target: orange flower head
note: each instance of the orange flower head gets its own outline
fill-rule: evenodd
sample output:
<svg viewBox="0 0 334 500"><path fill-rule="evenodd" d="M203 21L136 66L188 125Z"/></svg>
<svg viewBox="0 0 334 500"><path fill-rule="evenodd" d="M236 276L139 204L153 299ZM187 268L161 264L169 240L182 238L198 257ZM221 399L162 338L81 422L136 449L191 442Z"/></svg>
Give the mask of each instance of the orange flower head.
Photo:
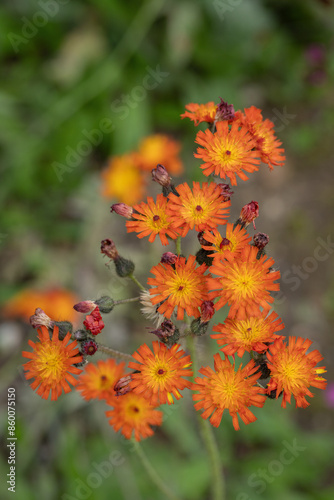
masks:
<svg viewBox="0 0 334 500"><path fill-rule="evenodd" d="M137 442L154 434L154 432L151 426L160 426L162 423L162 412L156 409L155 406L151 405L147 399L141 395L131 391L121 396L113 399L110 403L114 408L111 410L106 412L106 416L110 418L109 422L116 432L120 431L124 435L126 439L130 439L134 433L134 436Z"/></svg>
<svg viewBox="0 0 334 500"><path fill-rule="evenodd" d="M133 373L130 385L131 389L137 394L142 394L152 405L167 404L174 404L173 395L177 400L182 398L180 391L191 386L191 382L183 377L192 377L192 371L190 367L192 363L190 356L186 354L179 344L174 344L169 348L164 344L157 341L153 341L153 353L145 343L132 355L136 361L131 361L128 367L138 371L138 373Z"/></svg>
<svg viewBox="0 0 334 500"><path fill-rule="evenodd" d="M181 116L182 119L189 118L193 121L195 126L202 122L212 123L214 122L217 110L217 105L212 101L205 104L190 103L185 106L186 110Z"/></svg>
<svg viewBox="0 0 334 500"><path fill-rule="evenodd" d="M109 400L115 397L114 387L116 383L124 374L125 363L123 362L117 364L114 359L109 359L105 360L99 360L96 365L92 363L86 364L85 371L79 378L79 383L76 388L85 400L96 399L104 399Z"/></svg>
<svg viewBox="0 0 334 500"><path fill-rule="evenodd" d="M232 257L239 255L243 249L247 246L251 239L251 238L245 229L238 225L234 228L232 223L227 223L226 228L226 235L224 238L215 228L211 231L205 231L202 238L212 245L210 246L205 244L201 246L206 250L211 252L208 256L218 260L224 259L228 254Z"/></svg>
<svg viewBox="0 0 334 500"><path fill-rule="evenodd" d="M241 126L245 126L253 138L256 142L256 149L258 150L262 162L268 164L269 169L273 169L274 164L282 166L285 160L285 156L281 153L284 153L284 149L280 147L282 143L278 141L274 133L274 123L267 119L264 121L260 110L254 106L244 109L244 114L240 112L237 113L237 123Z"/></svg>
<svg viewBox="0 0 334 500"><path fill-rule="evenodd" d="M221 121L216 124L217 131L213 134L210 130L198 131L195 142L201 146L194 155L197 158L201 158L205 163L201 165L204 175L208 176L212 174L218 175L223 178L229 177L232 185L237 185L236 176L239 176L243 180L249 179L244 172L253 172L258 170L260 161L257 152L252 150L256 145L255 141L251 136L246 127L239 128L238 124L233 122L230 130L227 121Z"/></svg>
<svg viewBox="0 0 334 500"><path fill-rule="evenodd" d="M147 203L143 202L133 207L134 211L132 217L137 220L126 221L127 232L137 232L139 239L149 235L149 242L153 242L158 234L162 244L167 246L169 243L167 236L173 239L177 239L177 234L171 227L171 221L166 212L168 199L161 194L159 194L155 203L152 197L147 197Z"/></svg>
<svg viewBox="0 0 334 500"><path fill-rule="evenodd" d="M281 330L285 327L276 313L272 312L267 318L265 312L258 316L239 320L234 318L226 317L224 324L219 324L213 327L213 330L220 333L211 335L211 338L215 339L219 345L226 346L220 349L227 355L234 355L236 352L239 357L242 357L245 351L249 352L254 351L261 353L267 351L268 347L268 343L274 342L280 336L274 333Z"/></svg>
<svg viewBox="0 0 334 500"><path fill-rule="evenodd" d="M167 214L173 225L183 238L193 227L197 231L201 231L214 228L220 224L226 224L226 219L229 213L230 201L224 201L219 186L214 183L203 183L201 188L199 182L194 182L192 191L187 183L182 184L176 187L179 197L172 193L169 194L169 201L167 207Z"/></svg>
<svg viewBox="0 0 334 500"><path fill-rule="evenodd" d="M71 390L69 383L75 387L79 381L73 377L82 371L73 365L82 361L82 357L79 353L79 349L76 340L68 344L71 337L70 332L65 336L63 340L59 340L59 329L55 325L51 340L48 329L42 325L38 332L39 342L34 343L30 339L28 342L35 352L22 352L22 356L31 360L24 364L25 376L27 380L34 378L31 388L37 392L42 398L47 399L51 391L51 400L54 401L61 395L63 390L68 394Z"/></svg>
<svg viewBox="0 0 334 500"><path fill-rule="evenodd" d="M319 375L326 371L324 367L316 368L316 364L323 359L323 358L318 350L314 350L306 354L313 341L299 337L289 337L289 343L284 343L283 338L278 338L270 348L270 352L267 353L268 367L271 372L271 378L267 388L268 395L275 390L277 399L283 390L282 407L286 408L286 402L291 403L291 395L295 396L296 406L306 408L309 404L305 397L306 395L310 397L315 396L307 389L311 386L321 389L326 389L326 380Z"/></svg>
<svg viewBox="0 0 334 500"><path fill-rule="evenodd" d="M239 430L238 414L246 425L256 420L255 416L249 409L250 406L263 407L266 398L264 394L265 389L255 385L260 374L255 373L258 369L252 359L243 369L241 364L237 371L235 371L235 366L231 364L228 358L223 360L218 353L214 355L214 371L210 366L202 367L199 371L205 378L196 377L192 389L200 392L193 395L194 405L196 410L205 410L201 415L206 420L209 416L212 426L219 427L224 410L227 409L231 416L235 430Z"/></svg>
<svg viewBox="0 0 334 500"><path fill-rule="evenodd" d="M110 198L114 198L126 204L131 205L141 200L145 192L145 183L135 154L131 153L112 157L106 169L101 174L103 183L102 186L102 196Z"/></svg>
<svg viewBox="0 0 334 500"><path fill-rule="evenodd" d="M26 289L18 293L6 302L2 311L5 317L18 317L23 319L28 322L30 318L34 313L37 308L42 309L44 313L53 320L58 321L66 320L70 322L78 322L79 316L76 311L73 310L73 305L78 301L78 297L73 293L67 290L60 288L53 288L51 289L43 290L39 291L31 289Z"/></svg>
<svg viewBox="0 0 334 500"><path fill-rule="evenodd" d="M156 168L157 164L161 164L165 167L169 174L180 175L183 171L183 165L179 156L181 147L179 142L166 135L160 134L157 134L147 137L142 140L139 146L138 152L136 156L138 162L142 170L151 172L151 170Z"/></svg>
<svg viewBox="0 0 334 500"><path fill-rule="evenodd" d="M175 307L177 307L177 320L183 320L185 311L188 316L200 317L199 308L204 300L208 300L207 279L203 275L207 269L205 263L196 268L196 256L190 255L187 260L183 257L178 257L177 261L172 265L165 263L160 263L152 268L150 272L155 275L155 278L148 278L148 284L154 286L150 290L152 304L155 305L162 302L157 311L169 319L173 312Z"/></svg>
<svg viewBox="0 0 334 500"><path fill-rule="evenodd" d="M252 246L248 246L242 250L240 256L234 258L227 255L225 260L215 261L209 270L218 276L217 278L207 278L209 289L214 290L210 294L211 299L220 296L218 301L215 305L216 311L227 303L231 307L229 313L230 318L245 319L250 316L259 316L261 307L269 313L270 305L275 299L270 295L270 291L275 291L279 290L279 284L274 281L280 278L280 271L274 271L270 272L269 270L274 263L274 259L263 256L257 259L258 248Z"/></svg>

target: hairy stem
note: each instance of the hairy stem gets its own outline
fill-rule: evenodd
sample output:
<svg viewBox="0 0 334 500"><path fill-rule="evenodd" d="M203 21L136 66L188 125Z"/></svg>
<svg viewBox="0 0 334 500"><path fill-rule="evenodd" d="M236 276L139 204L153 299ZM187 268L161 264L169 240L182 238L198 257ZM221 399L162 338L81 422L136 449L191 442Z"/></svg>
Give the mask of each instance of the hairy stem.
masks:
<svg viewBox="0 0 334 500"><path fill-rule="evenodd" d="M212 495L213 500L225 500L225 488L223 470L218 448L211 424L202 418L199 412L196 412L200 428L201 435L207 451L210 460L212 477ZM195 343L196 337L190 335L187 339L187 344L192 357L194 376L195 377L198 371L198 367L196 347Z"/></svg>
<svg viewBox="0 0 334 500"><path fill-rule="evenodd" d="M128 276L141 290L145 291L146 290L145 288L137 279L133 274L131 274Z"/></svg>
<svg viewBox="0 0 334 500"><path fill-rule="evenodd" d="M98 345L98 350L113 357L117 359L122 359L128 361L133 361L133 359L131 355L118 351L106 346L99 344Z"/></svg>

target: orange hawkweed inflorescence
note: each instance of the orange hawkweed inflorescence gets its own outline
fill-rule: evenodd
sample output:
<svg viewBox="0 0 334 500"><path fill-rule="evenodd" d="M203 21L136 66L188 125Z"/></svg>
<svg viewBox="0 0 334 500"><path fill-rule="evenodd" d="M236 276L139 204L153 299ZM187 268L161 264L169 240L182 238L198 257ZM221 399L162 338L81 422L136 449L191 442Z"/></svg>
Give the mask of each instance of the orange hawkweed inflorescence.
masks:
<svg viewBox="0 0 334 500"><path fill-rule="evenodd" d="M29 361L24 365L27 380L34 379L32 386L42 398L57 399L62 392L69 392L71 383L85 400L103 399L111 408L105 413L113 430L138 441L153 435L154 428L162 424L161 405L172 404L183 397L182 390L191 389L195 409L215 427L220 426L225 409L231 415L234 429L239 431L239 416L246 425L256 420L251 407L262 408L266 400L282 397L282 408L294 397L297 407L308 407L307 396L314 397L309 388L325 389L326 383L323 376L327 369L316 365L323 359L318 350L309 351L312 340L292 337L285 339L281 334L285 324L272 309L274 301L273 293L279 290L280 273L275 267L274 259L267 256L269 237L265 232L252 233L261 222L262 209L257 201L243 202L233 207L232 213L241 214L231 221L232 186L237 186L237 177L244 181L265 162L271 170L285 161L284 151L274 132L274 124L262 116L261 110L253 106L242 111L221 99L219 105L211 101L204 104L189 103L180 118L188 118L196 125L208 123L208 128L197 132L195 142L198 146L194 156L202 160L200 167L208 182L191 181L175 185L171 175L182 173L183 166L179 156L180 143L162 133L143 138L135 152L112 158L103 174L103 195L118 197L118 202L112 204L111 211L125 218L127 231L155 246L147 257L160 250L157 265L146 267L140 259L141 270L150 269L146 287L135 276L136 262L123 257L110 234L101 242L101 252L113 264L117 277L130 280L141 289L135 296L118 300L108 296L83 300L75 304L74 309L87 315L81 328L72 333L72 324L67 321L54 321L64 314L62 308L51 314L44 304L34 302L37 296L26 293L5 307L5 314L10 315L36 310L30 321L35 328L41 327L38 342L28 341L34 352L22 352ZM131 356L100 344L99 337L113 339L113 322L105 322L102 315L111 313L115 307L127 302L136 303L151 326L148 330L155 340L151 346L143 342ZM196 374L196 337L200 337L202 347L206 333L208 342L219 351L214 354L214 367L202 366ZM143 201L149 171L160 194ZM86 362L97 353L109 356L95 364ZM118 363L112 358L129 360L128 367L131 371L126 374L124 361ZM225 306L225 321L215 314ZM159 240L162 245L172 245L168 252L161 252ZM213 449L210 434L202 433L208 439L207 448ZM236 364L236 357L247 357L246 363ZM128 344L136 340L124 337L123 341ZM136 322L135 334L140 333L140 325ZM196 231L194 246L189 241ZM186 338L189 353L182 346ZM70 337L77 340L68 344Z"/></svg>

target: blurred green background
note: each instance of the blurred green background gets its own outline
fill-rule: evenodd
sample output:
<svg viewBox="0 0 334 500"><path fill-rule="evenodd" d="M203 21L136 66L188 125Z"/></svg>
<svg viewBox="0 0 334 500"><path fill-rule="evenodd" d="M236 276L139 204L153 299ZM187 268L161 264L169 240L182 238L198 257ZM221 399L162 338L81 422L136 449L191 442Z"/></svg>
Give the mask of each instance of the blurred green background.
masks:
<svg viewBox="0 0 334 500"><path fill-rule="evenodd" d="M237 216L242 206L255 198L261 206L256 229L270 235L269 254L273 257L283 276L275 307L286 325L286 334L309 337L324 356L330 382L333 378L334 276L333 272L334 210L332 132L334 124L333 91L334 61L334 9L331 1L302 0L150 1L2 0L0 11L2 77L0 95L1 190L0 231L1 270L0 299L3 304L24 287L66 287L83 299L110 293L116 299L137 295L137 290L117 279L113 269L107 268L99 252L100 240L111 236L124 256L134 259L138 276L145 283L148 269L158 262L163 247L157 242L147 252L147 243L127 234L123 222L109 212L110 201L100 196L100 174L111 156L135 149L140 139L155 132L167 133L182 142L182 156L186 169L185 179L205 180L193 155L196 130L190 121L179 119L186 103L226 100L238 109L254 105L262 109L264 117L275 121L277 135L286 149L286 165L271 172L265 167L234 189L232 215ZM148 480L130 445L108 426L103 402L87 404L75 392L53 403L36 397L22 377L21 352L35 333L25 322L3 319L0 326L2 407L6 410L7 387L17 388L17 500L109 499L140 500L164 498ZM255 422L235 433L228 415L216 432L224 462L229 499L328 500L334 497L333 468L333 382L325 394L317 390L309 408L282 410L279 402L268 401ZM209 469L188 396L173 408L166 408L165 422L154 438L143 443L160 473L184 499L208 500ZM137 309L117 308L107 320L106 343L129 353L152 338ZM78 152L79 143L106 119L112 122L114 128L86 153ZM115 451L119 452L119 460L107 477L87 489L88 476ZM158 72L158 85L139 100L134 91L151 72ZM276 464L287 442L300 447L293 462L283 468ZM202 363L215 347L201 339ZM8 473L7 450L2 449L1 478ZM1 412L1 428L6 435L6 411ZM11 497L2 478L3 499ZM270 478L259 484L260 469ZM156 185L151 188L153 195L159 191ZM68 155L75 155L70 165ZM66 166L59 175L59 165Z"/></svg>

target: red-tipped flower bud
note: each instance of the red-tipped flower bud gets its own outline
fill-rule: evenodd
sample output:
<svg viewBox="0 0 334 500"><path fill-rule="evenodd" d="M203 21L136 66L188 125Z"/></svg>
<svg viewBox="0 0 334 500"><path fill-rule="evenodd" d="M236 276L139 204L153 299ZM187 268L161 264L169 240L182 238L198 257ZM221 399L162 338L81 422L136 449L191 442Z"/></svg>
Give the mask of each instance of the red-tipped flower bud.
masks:
<svg viewBox="0 0 334 500"><path fill-rule="evenodd" d="M221 191L221 196L223 197L223 201L225 201L225 202L230 200L232 195L234 193L231 189L229 184L222 183L218 184L218 185Z"/></svg>
<svg viewBox="0 0 334 500"><path fill-rule="evenodd" d="M104 327L105 326L103 320L102 322L102 317L99 310L99 307L96 307L92 313L86 317L85 321L83 323L86 328L86 329L90 331L92 335L96 335L100 333Z"/></svg>
<svg viewBox="0 0 334 500"><path fill-rule="evenodd" d="M122 377L116 382L116 384L114 386L114 390L116 394L116 396L121 396L131 391L130 385L131 379L131 375L127 375Z"/></svg>
<svg viewBox="0 0 334 500"><path fill-rule="evenodd" d="M155 330L152 330L151 333L157 336L161 342L170 345L174 344L179 339L180 335L178 328L169 320L164 320L161 324L159 328Z"/></svg>
<svg viewBox="0 0 334 500"><path fill-rule="evenodd" d="M251 201L251 202L247 204L242 208L239 219L243 225L244 226L246 226L252 222L253 222L254 229L256 229L254 220L259 216L259 206L258 202L254 201Z"/></svg>
<svg viewBox="0 0 334 500"><path fill-rule="evenodd" d="M84 313L88 313L92 312L95 308L96 306L95 302L90 300L85 300L87 301L82 301L74 305L73 307L77 312Z"/></svg>
<svg viewBox="0 0 334 500"><path fill-rule="evenodd" d="M215 121L232 120L234 119L235 113L233 104L230 105L221 98L220 97L221 102L217 105L217 110L215 118Z"/></svg>
<svg viewBox="0 0 334 500"><path fill-rule="evenodd" d="M88 340L81 343L81 351L87 355L91 356L95 354L95 353L98 349L98 344L93 340Z"/></svg>
<svg viewBox="0 0 334 500"><path fill-rule="evenodd" d="M151 171L152 173L152 180L158 183L162 186L166 188L170 186L171 182L171 178L168 173L168 172L164 166L160 164L158 164L156 168Z"/></svg>
<svg viewBox="0 0 334 500"><path fill-rule="evenodd" d="M177 255L172 253L173 252L167 252L163 254L161 258L161 263L169 264L170 265L175 264L176 260L177 262L178 257Z"/></svg>
<svg viewBox="0 0 334 500"><path fill-rule="evenodd" d="M200 308L201 310L201 322L206 323L212 318L215 313L214 303L211 301L203 301Z"/></svg>
<svg viewBox="0 0 334 500"><path fill-rule="evenodd" d="M46 326L48 328L53 328L53 322L49 316L40 308L36 308L35 313L35 314L31 316L29 320L32 327L34 328L38 328L42 326Z"/></svg>
<svg viewBox="0 0 334 500"><path fill-rule="evenodd" d="M113 261L117 259L119 255L114 242L110 239L109 238L104 240L101 243L101 253L102 253L108 257Z"/></svg>
<svg viewBox="0 0 334 500"><path fill-rule="evenodd" d="M259 250L263 250L265 246L269 243L269 237L267 234L259 232L260 233L256 233L253 237L253 240L254 246L258 248Z"/></svg>
<svg viewBox="0 0 334 500"><path fill-rule="evenodd" d="M117 213L117 214L127 218L131 218L133 213L133 208L130 206L124 203L116 203L111 206L111 210L109 211L113 212Z"/></svg>
<svg viewBox="0 0 334 500"><path fill-rule="evenodd" d="M207 241L203 236L204 232L205 231L201 231L197 233L197 238L201 246L212 246L212 243Z"/></svg>

